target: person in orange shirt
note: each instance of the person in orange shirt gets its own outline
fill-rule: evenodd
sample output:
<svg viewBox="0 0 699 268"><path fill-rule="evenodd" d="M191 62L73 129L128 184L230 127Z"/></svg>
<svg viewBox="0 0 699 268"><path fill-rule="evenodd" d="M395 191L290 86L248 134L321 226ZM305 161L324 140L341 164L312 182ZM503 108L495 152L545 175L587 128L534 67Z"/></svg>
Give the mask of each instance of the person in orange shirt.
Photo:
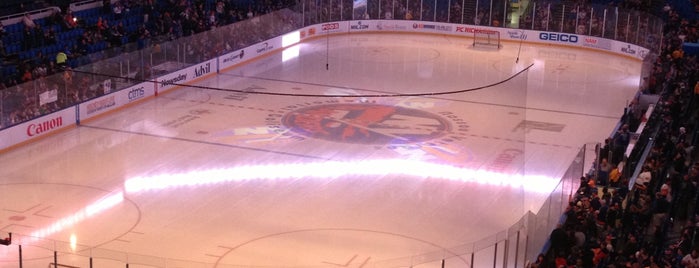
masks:
<svg viewBox="0 0 699 268"><path fill-rule="evenodd" d="M615 187L619 187L619 180L621 176L621 173L618 167L619 166L613 165L609 175L610 186Z"/></svg>
<svg viewBox="0 0 699 268"><path fill-rule="evenodd" d="M22 81L25 82L31 81L33 79L32 76L31 72L28 68L23 74L21 78Z"/></svg>

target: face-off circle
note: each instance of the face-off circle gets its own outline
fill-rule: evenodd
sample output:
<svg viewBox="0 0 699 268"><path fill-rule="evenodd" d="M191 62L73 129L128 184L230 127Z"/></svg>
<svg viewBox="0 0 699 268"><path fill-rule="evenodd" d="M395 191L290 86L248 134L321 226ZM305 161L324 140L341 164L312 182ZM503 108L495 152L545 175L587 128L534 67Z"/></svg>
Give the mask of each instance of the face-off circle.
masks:
<svg viewBox="0 0 699 268"><path fill-rule="evenodd" d="M425 111L405 107L363 103L339 103L337 104L327 104L305 107L286 113L281 120L283 126L300 135L320 139L338 142L361 144L405 144L432 140L448 134L451 130L451 123L442 117Z"/></svg>

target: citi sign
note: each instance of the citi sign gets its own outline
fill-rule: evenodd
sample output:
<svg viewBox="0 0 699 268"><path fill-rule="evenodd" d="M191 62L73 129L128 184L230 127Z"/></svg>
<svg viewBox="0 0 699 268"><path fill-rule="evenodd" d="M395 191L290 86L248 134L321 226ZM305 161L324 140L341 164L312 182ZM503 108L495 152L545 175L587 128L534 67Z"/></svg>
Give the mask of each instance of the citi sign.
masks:
<svg viewBox="0 0 699 268"><path fill-rule="evenodd" d="M62 118L60 115L59 117L46 120L46 121L38 123L33 123L28 125L26 133L29 137L35 136L58 128L62 126L63 125Z"/></svg>
<svg viewBox="0 0 699 268"><path fill-rule="evenodd" d="M562 42L577 43L578 41L578 37L579 36L570 34L554 33L549 33L543 32L539 34L539 39L541 40L554 41Z"/></svg>
<svg viewBox="0 0 699 268"><path fill-rule="evenodd" d="M142 86L140 87L134 88L128 91L128 97L129 101L132 101L144 97L145 93L144 87Z"/></svg>
<svg viewBox="0 0 699 268"><path fill-rule="evenodd" d="M229 57L223 59L223 62L226 63L234 60L240 58L238 59L242 59L244 56L245 49L241 50L239 54L230 55Z"/></svg>

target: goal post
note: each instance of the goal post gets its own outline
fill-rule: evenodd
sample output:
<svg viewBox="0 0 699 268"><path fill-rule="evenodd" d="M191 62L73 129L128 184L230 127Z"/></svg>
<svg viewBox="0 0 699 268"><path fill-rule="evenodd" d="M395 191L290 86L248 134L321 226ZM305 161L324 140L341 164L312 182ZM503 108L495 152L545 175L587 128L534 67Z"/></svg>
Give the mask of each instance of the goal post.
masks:
<svg viewBox="0 0 699 268"><path fill-rule="evenodd" d="M500 33L499 31L485 30L473 30L473 47L485 47L496 48L496 49L501 47Z"/></svg>

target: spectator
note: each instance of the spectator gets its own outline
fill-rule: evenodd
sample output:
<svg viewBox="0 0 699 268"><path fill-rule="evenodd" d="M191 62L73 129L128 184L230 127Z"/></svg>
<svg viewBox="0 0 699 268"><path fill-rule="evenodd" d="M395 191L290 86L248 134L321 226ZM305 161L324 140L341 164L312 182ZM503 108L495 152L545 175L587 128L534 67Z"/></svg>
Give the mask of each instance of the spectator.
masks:
<svg viewBox="0 0 699 268"><path fill-rule="evenodd" d="M682 266L688 268L699 268L699 251L696 249L692 249L690 253L684 256L681 261Z"/></svg>
<svg viewBox="0 0 699 268"><path fill-rule="evenodd" d="M68 50L67 47L62 51L58 52L56 58L56 64L59 68L63 68L66 66L68 58L68 56L66 52L64 52Z"/></svg>
<svg viewBox="0 0 699 268"><path fill-rule="evenodd" d="M22 21L26 29L27 28L32 29L36 27L36 25L35 23L28 13L25 13L22 19Z"/></svg>
<svg viewBox="0 0 699 268"><path fill-rule="evenodd" d="M6 29L5 29L3 24L1 20L0 22L0 39L6 36L7 34Z"/></svg>
<svg viewBox="0 0 699 268"><path fill-rule="evenodd" d="M652 175L650 171L650 167L644 166L641 173L640 173L636 179L635 184L639 189L646 189L652 178Z"/></svg>
<svg viewBox="0 0 699 268"><path fill-rule="evenodd" d="M112 9L114 17L114 19L118 21L121 20L122 20L123 14L123 7L121 2L118 1L112 5Z"/></svg>
<svg viewBox="0 0 699 268"><path fill-rule="evenodd" d="M70 30L76 28L78 25L77 20L78 19L74 17L72 12L69 8L64 16L63 24L64 28Z"/></svg>

